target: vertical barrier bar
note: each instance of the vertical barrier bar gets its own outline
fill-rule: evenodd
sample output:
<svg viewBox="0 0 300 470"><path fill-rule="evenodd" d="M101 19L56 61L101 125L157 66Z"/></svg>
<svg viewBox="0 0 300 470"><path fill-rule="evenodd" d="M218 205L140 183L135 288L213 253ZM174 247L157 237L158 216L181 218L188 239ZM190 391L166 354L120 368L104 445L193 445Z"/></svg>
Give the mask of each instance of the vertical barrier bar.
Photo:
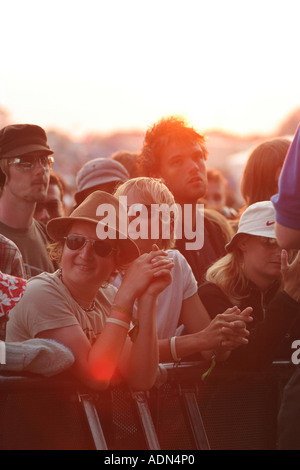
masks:
<svg viewBox="0 0 300 470"><path fill-rule="evenodd" d="M144 392L131 392L132 397L136 405L138 413L142 426L145 436L147 444L149 450L160 450L160 447L154 425L148 405L147 399Z"/></svg>
<svg viewBox="0 0 300 470"><path fill-rule="evenodd" d="M188 416L196 446L198 450L210 450L210 447L201 415L197 402L194 390L183 390L182 395Z"/></svg>
<svg viewBox="0 0 300 470"><path fill-rule="evenodd" d="M108 450L105 438L99 419L97 411L90 396L78 394L80 403L82 403L85 415L87 419L92 436L96 450Z"/></svg>

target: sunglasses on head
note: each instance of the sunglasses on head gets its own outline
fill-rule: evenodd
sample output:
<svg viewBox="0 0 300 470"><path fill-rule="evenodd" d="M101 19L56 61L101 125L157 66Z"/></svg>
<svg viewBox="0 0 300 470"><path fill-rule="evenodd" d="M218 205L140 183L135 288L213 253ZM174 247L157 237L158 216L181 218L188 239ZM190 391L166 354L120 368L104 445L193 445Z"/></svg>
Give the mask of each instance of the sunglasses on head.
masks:
<svg viewBox="0 0 300 470"><path fill-rule="evenodd" d="M80 250L89 242L91 243L96 254L101 257L106 257L110 255L113 251L117 251L109 244L111 243L101 240L96 240L90 239L82 235L72 234L63 238L66 240L66 246L71 250Z"/></svg>

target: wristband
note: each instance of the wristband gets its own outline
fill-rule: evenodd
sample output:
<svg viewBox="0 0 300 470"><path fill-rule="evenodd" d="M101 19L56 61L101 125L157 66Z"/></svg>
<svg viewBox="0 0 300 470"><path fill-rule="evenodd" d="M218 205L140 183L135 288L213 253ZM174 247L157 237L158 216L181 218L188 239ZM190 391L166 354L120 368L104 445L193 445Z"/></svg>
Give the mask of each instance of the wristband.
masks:
<svg viewBox="0 0 300 470"><path fill-rule="evenodd" d="M178 358L176 351L176 343L175 345L176 336L175 336L170 339L170 348L172 357L174 362L180 362L181 360L181 358Z"/></svg>
<svg viewBox="0 0 300 470"><path fill-rule="evenodd" d="M0 365L2 364L6 364L6 346L4 341L0 341Z"/></svg>
<svg viewBox="0 0 300 470"><path fill-rule="evenodd" d="M201 379L204 382L209 376L216 365L216 356L214 355L211 360L211 364L209 368L206 372L202 374Z"/></svg>
<svg viewBox="0 0 300 470"><path fill-rule="evenodd" d="M127 329L129 329L130 324L122 321L122 320L117 319L113 318L107 318L106 322L109 323L113 323L118 325Z"/></svg>

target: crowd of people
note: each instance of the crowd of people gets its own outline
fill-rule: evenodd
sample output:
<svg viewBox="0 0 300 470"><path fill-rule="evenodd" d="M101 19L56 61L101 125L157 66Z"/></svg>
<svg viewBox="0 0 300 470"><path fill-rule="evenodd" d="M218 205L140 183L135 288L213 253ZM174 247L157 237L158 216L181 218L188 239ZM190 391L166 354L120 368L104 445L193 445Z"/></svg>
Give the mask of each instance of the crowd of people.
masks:
<svg viewBox="0 0 300 470"><path fill-rule="evenodd" d="M204 136L179 118L163 118L146 131L141 151L135 153L119 152L106 158L88 160L77 173L73 207L65 207L63 176L54 173L55 154L48 144L46 132L39 126L30 124L9 125L0 130L0 370L24 370L45 375L54 375L66 370L93 389L102 390L119 381L125 381L135 390L148 390L155 385L159 363L176 363L188 359L199 359L211 369L212 365L230 370L261 370L269 367L275 359L290 361L292 341L300 339L299 229L299 128L293 141L281 137L261 143L250 154L244 169L241 190L245 204L239 211L228 206L226 196L226 180L219 170L207 170L208 153ZM286 434L287 424L281 420L281 427Z"/></svg>

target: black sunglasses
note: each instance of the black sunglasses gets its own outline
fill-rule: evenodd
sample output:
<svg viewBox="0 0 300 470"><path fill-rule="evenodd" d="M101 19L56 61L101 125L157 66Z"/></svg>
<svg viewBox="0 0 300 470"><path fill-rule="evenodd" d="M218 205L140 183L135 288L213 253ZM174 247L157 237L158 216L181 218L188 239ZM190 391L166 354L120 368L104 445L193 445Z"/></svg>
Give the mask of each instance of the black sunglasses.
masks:
<svg viewBox="0 0 300 470"><path fill-rule="evenodd" d="M117 251L108 242L100 240L96 240L90 239L82 235L72 234L63 238L66 240L66 246L71 250L80 250L85 246L87 242L91 243L96 254L101 257L106 257L110 255L113 251Z"/></svg>

